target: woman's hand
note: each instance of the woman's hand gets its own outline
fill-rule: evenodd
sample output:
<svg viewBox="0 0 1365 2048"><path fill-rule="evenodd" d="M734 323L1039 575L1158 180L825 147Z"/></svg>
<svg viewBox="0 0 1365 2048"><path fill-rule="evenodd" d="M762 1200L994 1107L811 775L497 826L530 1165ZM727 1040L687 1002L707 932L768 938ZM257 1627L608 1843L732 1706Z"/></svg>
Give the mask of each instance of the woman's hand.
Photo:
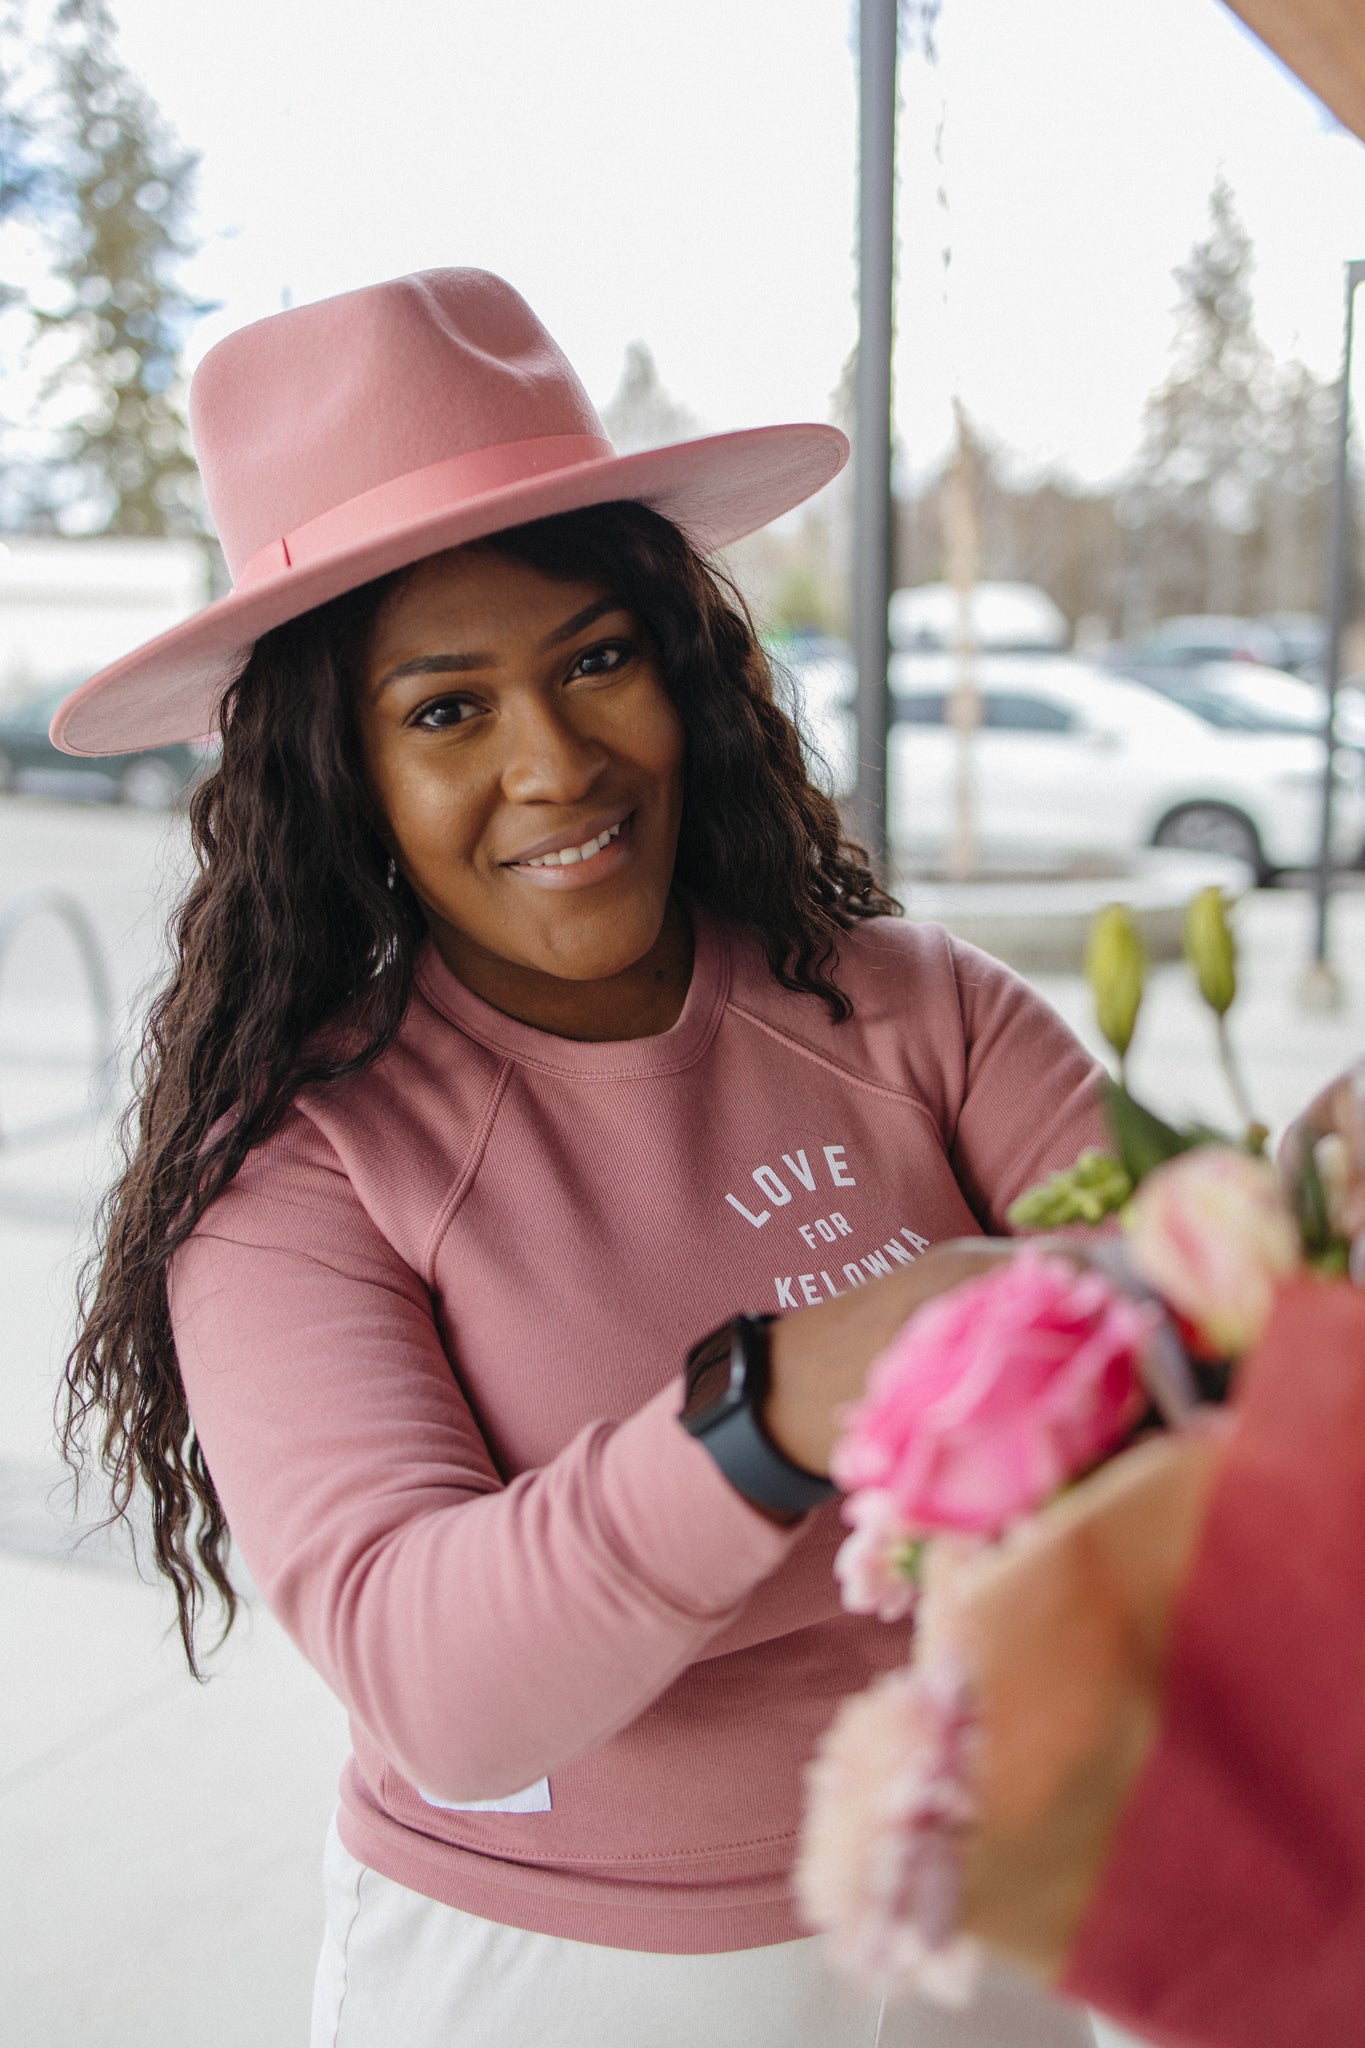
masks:
<svg viewBox="0 0 1365 2048"><path fill-rule="evenodd" d="M1064 1965L1108 1853L1114 1830L1159 1728L1162 1685L1179 1591L1192 1563L1225 1435L1218 1425L1151 1438L1102 1468L980 1562L965 1602L984 1718L978 1813L965 1869L964 1928L1050 1982Z"/></svg>
<svg viewBox="0 0 1365 2048"><path fill-rule="evenodd" d="M1018 1253L1020 1241L969 1238L945 1242L921 1254L912 1265L814 1308L800 1310L772 1324L770 1334L771 1386L762 1421L771 1440L789 1459L810 1472L827 1474L842 1410L862 1396L869 1366L916 1308Z"/></svg>
<svg viewBox="0 0 1365 2048"><path fill-rule="evenodd" d="M922 1254L911 1265L814 1308L800 1310L773 1323L770 1333L771 1389L762 1420L776 1447L807 1471L827 1474L843 1410L862 1396L870 1365L912 1313L926 1303L1027 1250L1065 1257L1080 1268L1093 1261L1111 1278L1111 1267L1099 1254L1102 1238L1092 1247L1083 1237L965 1238L946 1241Z"/></svg>

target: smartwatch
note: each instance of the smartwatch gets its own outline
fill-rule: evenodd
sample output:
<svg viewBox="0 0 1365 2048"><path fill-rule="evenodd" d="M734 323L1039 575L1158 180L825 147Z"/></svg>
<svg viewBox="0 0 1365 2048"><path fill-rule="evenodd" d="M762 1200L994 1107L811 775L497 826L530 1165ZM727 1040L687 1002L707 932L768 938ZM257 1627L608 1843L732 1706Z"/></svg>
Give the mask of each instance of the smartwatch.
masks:
<svg viewBox="0 0 1365 2048"><path fill-rule="evenodd" d="M738 1316L710 1334L693 1347L687 1358L685 1402L679 1418L686 1430L702 1443L731 1484L755 1506L789 1514L802 1514L838 1495L833 1482L792 1462L771 1442L760 1419L770 1384L768 1329L775 1316Z"/></svg>

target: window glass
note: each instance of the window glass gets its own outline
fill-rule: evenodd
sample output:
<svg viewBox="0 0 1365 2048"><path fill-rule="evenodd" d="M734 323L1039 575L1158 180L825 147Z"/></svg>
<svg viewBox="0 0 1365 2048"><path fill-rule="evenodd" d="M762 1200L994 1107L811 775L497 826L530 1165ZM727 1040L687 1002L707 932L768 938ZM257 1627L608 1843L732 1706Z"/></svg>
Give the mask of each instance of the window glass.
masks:
<svg viewBox="0 0 1365 2048"><path fill-rule="evenodd" d="M947 698L944 692L916 692L905 696L898 695L893 701L893 715L898 722L924 726L941 726L946 723Z"/></svg>
<svg viewBox="0 0 1365 2048"><path fill-rule="evenodd" d="M984 723L986 727L999 730L1050 732L1063 732L1075 729L1078 720L1071 710L1051 699L1019 693L1000 693L986 692L984 700Z"/></svg>

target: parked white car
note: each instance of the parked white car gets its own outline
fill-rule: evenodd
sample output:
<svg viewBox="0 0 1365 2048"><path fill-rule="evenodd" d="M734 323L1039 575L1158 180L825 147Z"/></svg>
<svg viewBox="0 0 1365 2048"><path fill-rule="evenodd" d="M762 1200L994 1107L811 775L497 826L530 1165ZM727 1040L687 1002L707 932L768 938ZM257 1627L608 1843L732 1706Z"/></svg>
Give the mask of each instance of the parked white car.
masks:
<svg viewBox="0 0 1365 2048"><path fill-rule="evenodd" d="M1205 717L1208 722L1259 727L1266 730L1321 732L1325 719L1326 700L1322 686L1286 671L1248 662L1206 663L1180 684L1152 684L1149 678L1139 679ZM1356 679L1340 683L1336 695L1334 724L1337 737L1344 744L1365 750L1365 691Z"/></svg>
<svg viewBox="0 0 1365 2048"><path fill-rule="evenodd" d="M990 865L1094 853L1116 854L1155 844L1230 855L1246 863L1261 879L1316 860L1322 773L1322 745L1311 733L1222 730L1151 690L1069 657L984 655L976 663L984 716L973 742L976 834L983 862ZM890 676L895 720L888 743L889 826L893 848L909 862L931 864L941 859L951 834L959 738L945 721L955 664L948 655L893 656ZM793 676L814 749L828 765L824 779L839 795L850 791L856 741L847 667L825 661L806 682L799 667ZM1365 793L1359 754L1346 747L1339 751L1334 809L1334 852L1346 866L1365 850Z"/></svg>
<svg viewBox="0 0 1365 2048"><path fill-rule="evenodd" d="M1068 646L1071 632L1065 616L1050 596L1037 585L984 580L975 584L968 607L975 644L982 651L1023 652L1059 652ZM945 582L900 588L890 598L888 621L891 646L898 651L945 651L954 648L959 630L959 597L956 590Z"/></svg>

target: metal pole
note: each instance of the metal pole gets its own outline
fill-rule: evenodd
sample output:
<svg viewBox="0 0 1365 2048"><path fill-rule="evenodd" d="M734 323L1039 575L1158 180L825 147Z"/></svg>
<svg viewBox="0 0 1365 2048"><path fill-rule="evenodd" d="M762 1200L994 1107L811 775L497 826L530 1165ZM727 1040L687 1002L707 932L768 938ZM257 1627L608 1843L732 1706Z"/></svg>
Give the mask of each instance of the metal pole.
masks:
<svg viewBox="0 0 1365 2048"><path fill-rule="evenodd" d="M859 0L859 318L854 465L854 634L857 674L858 772L855 806L857 831L883 877L889 873L886 813L886 748L888 717L888 623L893 541L891 488L895 145L899 0Z"/></svg>
<svg viewBox="0 0 1365 2048"><path fill-rule="evenodd" d="M92 1011L93 1033L91 1100L87 1108L46 1118L12 1131L0 1125L0 1150L46 1138L74 1128L85 1128L91 1114L101 1120L111 1107L116 1085L115 1061L117 1053L114 998L108 970L95 928L81 904L63 891L38 887L15 896L0 907L0 966L4 961L14 934L31 919L45 915L54 917L67 928L84 971Z"/></svg>
<svg viewBox="0 0 1365 2048"><path fill-rule="evenodd" d="M1351 385L1355 291L1365 277L1365 260L1346 264L1344 336L1338 400L1338 420L1328 597L1328 635L1325 678L1324 759L1321 799L1319 852L1314 885L1314 945L1310 976L1316 976L1324 998L1328 993L1327 982L1336 980L1328 966L1328 922L1334 870L1332 838L1336 695L1340 679L1343 641L1352 593L1352 535L1349 452Z"/></svg>

